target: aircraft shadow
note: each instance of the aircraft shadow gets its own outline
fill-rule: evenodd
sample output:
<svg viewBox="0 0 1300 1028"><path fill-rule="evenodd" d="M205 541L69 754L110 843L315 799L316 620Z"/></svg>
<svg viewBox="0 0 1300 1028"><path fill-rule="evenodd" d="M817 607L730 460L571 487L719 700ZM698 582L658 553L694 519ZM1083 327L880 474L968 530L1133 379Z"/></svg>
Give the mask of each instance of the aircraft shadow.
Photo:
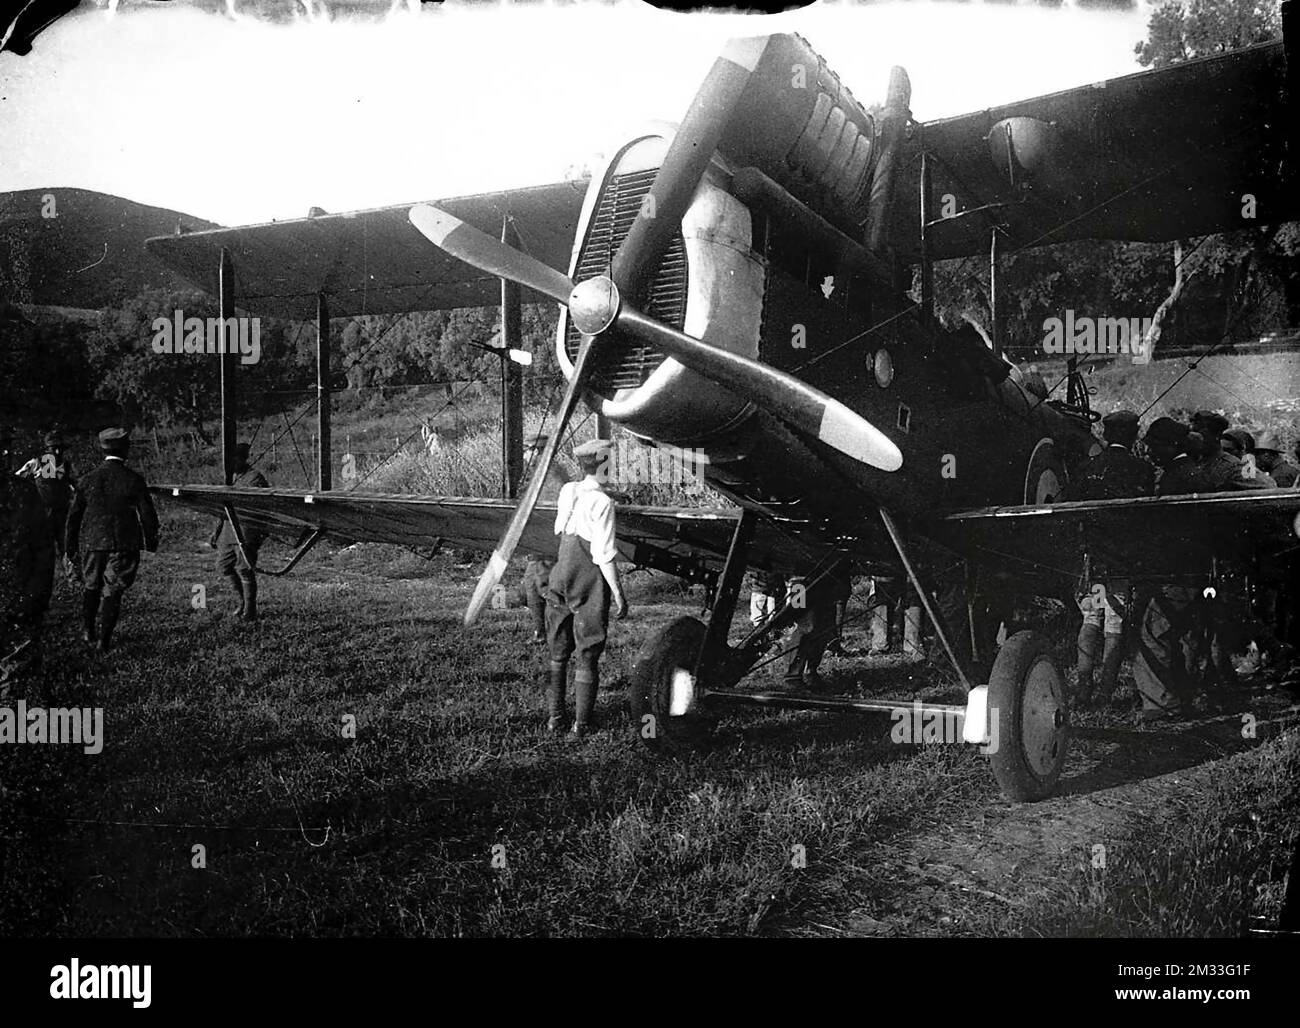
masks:
<svg viewBox="0 0 1300 1028"><path fill-rule="evenodd" d="M1072 733L1072 752L1055 794L1059 796L1078 796L1150 779L1203 764L1255 748L1297 720L1296 715L1261 717L1254 727L1254 737L1245 737L1240 713L1227 713L1176 724L1166 728L1140 730L1135 728L1108 726L1076 726ZM1085 769L1071 774L1071 768L1083 764Z"/></svg>

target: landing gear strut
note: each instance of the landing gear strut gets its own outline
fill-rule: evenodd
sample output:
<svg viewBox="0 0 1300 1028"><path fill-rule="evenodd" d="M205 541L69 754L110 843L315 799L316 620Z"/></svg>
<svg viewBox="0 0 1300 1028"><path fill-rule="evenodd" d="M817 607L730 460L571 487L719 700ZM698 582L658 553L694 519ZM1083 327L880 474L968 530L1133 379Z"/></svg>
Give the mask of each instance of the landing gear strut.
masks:
<svg viewBox="0 0 1300 1028"><path fill-rule="evenodd" d="M783 608L734 647L726 642L754 528L750 511L738 523L719 583L708 626L694 617L678 617L647 642L633 665L631 705L639 738L654 751L682 752L704 745L711 728L710 708L725 704L842 712L911 713L914 709L901 703L785 692L743 692L732 689L763 657L770 640L800 616L789 599ZM922 712L958 719L965 742L982 744L1003 793L1014 802L1041 800L1053 792L1065 761L1069 742L1069 712L1064 681L1048 637L1036 631L1021 631L1008 638L995 658L987 686L973 686L950 631L906 550L904 538L888 511L880 514L906 571L929 614L942 645L967 691L966 705L922 704ZM844 558L838 556L808 578L808 593L818 589Z"/></svg>

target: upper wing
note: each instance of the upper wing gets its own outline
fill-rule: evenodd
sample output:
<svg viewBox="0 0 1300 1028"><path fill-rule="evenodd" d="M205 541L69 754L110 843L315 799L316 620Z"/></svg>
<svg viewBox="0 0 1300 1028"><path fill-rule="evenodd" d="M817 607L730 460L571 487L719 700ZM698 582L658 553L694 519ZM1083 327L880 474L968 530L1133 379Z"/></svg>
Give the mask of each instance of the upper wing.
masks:
<svg viewBox="0 0 1300 1028"><path fill-rule="evenodd" d="M339 214L325 214L301 219L148 238L147 251L214 296L218 294L218 270L222 248L229 251L235 271L235 306L260 315L304 319L316 317L318 294L328 294L330 316L343 316L488 306L500 302L500 281L430 247L408 220L409 204ZM505 218L514 222L522 249L553 267L568 267L586 181L573 181L436 201L437 205L485 232L500 236ZM525 290L524 302L538 302L544 298Z"/></svg>
<svg viewBox="0 0 1300 1028"><path fill-rule="evenodd" d="M1267 43L921 125L912 137L894 197L891 239L900 254L918 256L919 151L931 154L933 207L932 254L939 259L987 252L992 223L1007 224L1013 248L1084 238L1160 241L1300 219L1300 194L1284 181L1282 151L1288 121L1285 91L1286 61L1283 42ZM1242 219L1246 196L1255 197L1255 221Z"/></svg>
<svg viewBox="0 0 1300 1028"><path fill-rule="evenodd" d="M1291 488L1260 491L1074 502L1049 505L990 508L949 515L934 526L934 534L957 551L1046 588L1048 595L1079 577L1086 553L1111 569L1121 568L1132 577L1158 577L1202 572L1204 564L1188 565L1188 554L1237 558L1254 554L1274 554L1297 548L1296 522L1300 509L1300 491Z"/></svg>
<svg viewBox="0 0 1300 1028"><path fill-rule="evenodd" d="M241 523L291 543L316 529L338 542L375 541L425 548L444 542L490 551L495 547L515 508L514 501L495 499L420 497L332 492L326 493L184 485L151 487L155 495L216 516L230 503ZM618 548L625 559L687 578L705 578L722 566L740 512L618 505ZM812 559L812 550L784 536L773 523L760 523L750 555L750 563L789 572ZM555 555L559 540L554 533L555 505L539 505L528 521L519 552Z"/></svg>

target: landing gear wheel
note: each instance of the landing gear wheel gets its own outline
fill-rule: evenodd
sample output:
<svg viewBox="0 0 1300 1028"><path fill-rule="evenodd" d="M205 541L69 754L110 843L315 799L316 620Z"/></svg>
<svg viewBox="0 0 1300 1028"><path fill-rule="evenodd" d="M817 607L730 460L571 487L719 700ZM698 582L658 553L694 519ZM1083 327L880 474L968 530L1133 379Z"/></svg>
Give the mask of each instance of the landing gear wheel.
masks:
<svg viewBox="0 0 1300 1028"><path fill-rule="evenodd" d="M698 748L706 742L710 727L708 720L697 711L673 714L673 689L678 689L679 701L683 689L693 684L689 680L705 637L705 625L694 617L679 617L646 642L634 662L631 674L631 708L638 737L653 751L683 752Z"/></svg>
<svg viewBox="0 0 1300 1028"><path fill-rule="evenodd" d="M1038 801L1053 793L1069 748L1069 710L1064 677L1058 667L1050 640L1041 633L1025 630L1010 636L999 650L992 669L988 689L990 722L996 710L997 722L996 748L990 756L993 773L1006 797L1014 802Z"/></svg>

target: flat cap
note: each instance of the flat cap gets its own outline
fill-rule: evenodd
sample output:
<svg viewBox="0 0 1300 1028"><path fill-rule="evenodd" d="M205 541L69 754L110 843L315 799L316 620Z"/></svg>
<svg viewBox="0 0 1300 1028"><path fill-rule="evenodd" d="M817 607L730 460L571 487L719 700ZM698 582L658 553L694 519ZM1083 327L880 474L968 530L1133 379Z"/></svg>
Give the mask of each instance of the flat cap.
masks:
<svg viewBox="0 0 1300 1028"><path fill-rule="evenodd" d="M119 427L113 427L102 430L98 435L99 445L103 448L109 448L117 446L129 440L129 434L126 430Z"/></svg>
<svg viewBox="0 0 1300 1028"><path fill-rule="evenodd" d="M573 453L576 458L599 456L609 451L613 445L612 441L608 439L593 439L581 444L574 448Z"/></svg>
<svg viewBox="0 0 1300 1028"><path fill-rule="evenodd" d="M1139 421L1138 414L1130 410L1118 410L1107 414L1102 419L1102 423L1107 426L1114 425L1121 427L1136 427Z"/></svg>
<svg viewBox="0 0 1300 1028"><path fill-rule="evenodd" d="M1216 412L1208 410L1198 410L1191 418L1192 427L1208 437L1219 437L1229 428L1230 423L1227 418Z"/></svg>
<svg viewBox="0 0 1300 1028"><path fill-rule="evenodd" d="M1135 412L1128 410L1117 410L1102 417L1103 433L1109 437L1130 438L1136 438L1139 425L1139 417Z"/></svg>
<svg viewBox="0 0 1300 1028"><path fill-rule="evenodd" d="M1144 438L1148 443L1181 446L1186 444L1189 433L1187 426L1168 417L1160 417L1150 425Z"/></svg>

